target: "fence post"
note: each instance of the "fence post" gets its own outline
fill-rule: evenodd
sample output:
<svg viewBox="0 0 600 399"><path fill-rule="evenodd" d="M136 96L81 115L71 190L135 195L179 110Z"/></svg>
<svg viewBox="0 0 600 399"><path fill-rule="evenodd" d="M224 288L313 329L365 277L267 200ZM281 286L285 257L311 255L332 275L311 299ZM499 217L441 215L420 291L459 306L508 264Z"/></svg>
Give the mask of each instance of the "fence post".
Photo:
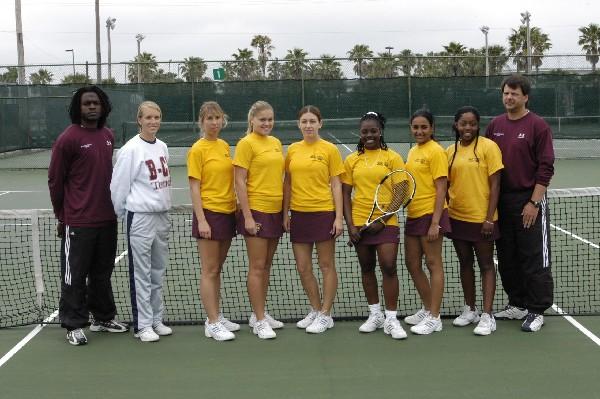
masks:
<svg viewBox="0 0 600 399"><path fill-rule="evenodd" d="M408 107L408 118L410 118L412 114L412 93L411 78L411 74L409 74L407 80L407 87Z"/></svg>
<svg viewBox="0 0 600 399"><path fill-rule="evenodd" d="M89 80L89 65L88 61L86 61L85 66L86 80Z"/></svg>

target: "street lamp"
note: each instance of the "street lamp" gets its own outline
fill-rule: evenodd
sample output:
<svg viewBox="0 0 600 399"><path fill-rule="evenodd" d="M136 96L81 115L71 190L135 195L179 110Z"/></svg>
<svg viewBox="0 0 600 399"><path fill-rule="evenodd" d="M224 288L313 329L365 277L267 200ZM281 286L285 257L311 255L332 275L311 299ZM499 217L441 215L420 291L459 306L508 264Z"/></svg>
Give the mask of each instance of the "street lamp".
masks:
<svg viewBox="0 0 600 399"><path fill-rule="evenodd" d="M74 49L66 49L65 52L71 52L72 54L72 63L73 73L73 77L75 74L75 66L74 53Z"/></svg>
<svg viewBox="0 0 600 399"><path fill-rule="evenodd" d="M392 56L391 55L391 50L395 48L394 47L388 46L387 46L384 48L388 51L388 55Z"/></svg>
<svg viewBox="0 0 600 399"><path fill-rule="evenodd" d="M107 34L108 44L108 79L110 82L111 78L111 41L110 30L114 30L116 22L116 18L107 17L109 18L106 21Z"/></svg>
<svg viewBox="0 0 600 399"><path fill-rule="evenodd" d="M486 84L486 89L489 88L489 68L488 39L489 27L487 26L481 26L480 29L483 34L484 34L485 38L485 64Z"/></svg>
<svg viewBox="0 0 600 399"><path fill-rule="evenodd" d="M137 43L137 51L138 57L137 64L137 83L141 83L141 67L140 63L141 59L140 46L141 41L144 40L145 36L141 34L138 34L134 37L136 37Z"/></svg>
<svg viewBox="0 0 600 399"><path fill-rule="evenodd" d="M526 40L527 54L526 73L529 74L531 73L531 54L532 56L531 47L530 21L531 15L528 11L520 13L521 17L521 23L526 25Z"/></svg>

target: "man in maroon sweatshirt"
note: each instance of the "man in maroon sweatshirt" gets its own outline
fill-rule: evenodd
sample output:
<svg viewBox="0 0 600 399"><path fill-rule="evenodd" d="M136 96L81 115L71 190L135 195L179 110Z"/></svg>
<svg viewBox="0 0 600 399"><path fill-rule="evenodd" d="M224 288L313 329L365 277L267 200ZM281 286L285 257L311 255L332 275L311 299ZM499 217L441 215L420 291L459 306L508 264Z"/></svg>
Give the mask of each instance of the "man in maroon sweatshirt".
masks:
<svg viewBox="0 0 600 399"><path fill-rule="evenodd" d="M505 309L495 314L496 318L525 319L521 327L522 331L533 332L538 331L544 323L543 312L553 305L553 279L551 271L549 221L546 191L554 172L554 154L551 128L542 118L530 111L527 107L531 85L527 78L520 75L511 75L504 80L501 87L503 103L507 113L495 117L487 127L486 136L497 143L502 153L504 168L501 175L501 187L498 207L501 238L496 242L497 248L500 274L509 302Z"/></svg>
<svg viewBox="0 0 600 399"><path fill-rule="evenodd" d="M53 210L58 221L57 231L61 241L61 296L59 304L59 317L62 325L67 331L67 341L73 345L83 345L88 342L82 329L90 324L90 331L126 332L128 327L114 320L116 309L110 280L114 266L117 237L117 223L111 200L110 191L114 137L112 131L104 126L111 109L111 104L106 94L97 86L87 86L76 91L70 105L69 112L72 124L65 129L54 143L48 173L48 183ZM91 312L93 318L91 326L88 319Z"/></svg>

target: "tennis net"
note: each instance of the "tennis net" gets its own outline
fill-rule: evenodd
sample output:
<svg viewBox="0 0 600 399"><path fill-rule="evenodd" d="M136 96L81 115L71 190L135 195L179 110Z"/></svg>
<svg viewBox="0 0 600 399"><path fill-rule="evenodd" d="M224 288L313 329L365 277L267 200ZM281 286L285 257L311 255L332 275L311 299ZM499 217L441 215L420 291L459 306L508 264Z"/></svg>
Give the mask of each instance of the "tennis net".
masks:
<svg viewBox="0 0 600 399"><path fill-rule="evenodd" d="M55 233L55 219L49 210L13 210L0 212L0 328L41 322L57 309L60 295L60 242ZM568 314L600 314L600 187L579 189L549 190L553 271L555 282L555 304ZM172 232L170 239L170 260L164 285L165 321L172 323L198 323L204 321L206 315L199 298L199 283L200 269L195 241L191 236L191 207L182 205L171 210ZM303 317L309 306L296 270L288 235L281 239L274 261L268 298L268 310L275 317L289 321ZM365 317L368 313L362 289L360 270L354 250L346 246L347 237L338 238L336 253L339 278L339 287L333 311L336 318L353 319ZM223 272L222 295L222 310L231 320L246 321L252 309L246 291L247 258L243 239L237 236L233 241ZM448 316L460 313L463 303L458 264L451 242L445 239L444 246L445 291L441 314ZM131 320L125 235L120 225L118 249L112 282L120 320ZM404 264L403 250L398 254L398 275L400 283L399 314L408 314L420 308L421 304ZM498 309L505 304L506 299L499 280L495 304ZM315 273L320 277L315 260Z"/></svg>

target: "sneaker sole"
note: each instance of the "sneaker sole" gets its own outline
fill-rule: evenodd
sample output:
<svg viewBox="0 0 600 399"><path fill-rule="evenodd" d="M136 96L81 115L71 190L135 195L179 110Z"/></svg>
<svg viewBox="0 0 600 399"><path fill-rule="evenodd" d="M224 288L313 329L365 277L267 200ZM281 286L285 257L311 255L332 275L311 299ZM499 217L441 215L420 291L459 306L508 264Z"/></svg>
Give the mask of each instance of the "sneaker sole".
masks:
<svg viewBox="0 0 600 399"><path fill-rule="evenodd" d="M309 331L307 327L306 332L312 334L317 334L325 332L329 329L333 328L334 327L334 323L332 322L330 325L328 324L325 329L317 331Z"/></svg>
<svg viewBox="0 0 600 399"><path fill-rule="evenodd" d="M205 329L204 331L206 339L207 338L211 338L215 340L220 342L225 341L227 341L235 339L235 334L234 336L230 338L226 338L222 339L216 338L211 335L208 330Z"/></svg>

